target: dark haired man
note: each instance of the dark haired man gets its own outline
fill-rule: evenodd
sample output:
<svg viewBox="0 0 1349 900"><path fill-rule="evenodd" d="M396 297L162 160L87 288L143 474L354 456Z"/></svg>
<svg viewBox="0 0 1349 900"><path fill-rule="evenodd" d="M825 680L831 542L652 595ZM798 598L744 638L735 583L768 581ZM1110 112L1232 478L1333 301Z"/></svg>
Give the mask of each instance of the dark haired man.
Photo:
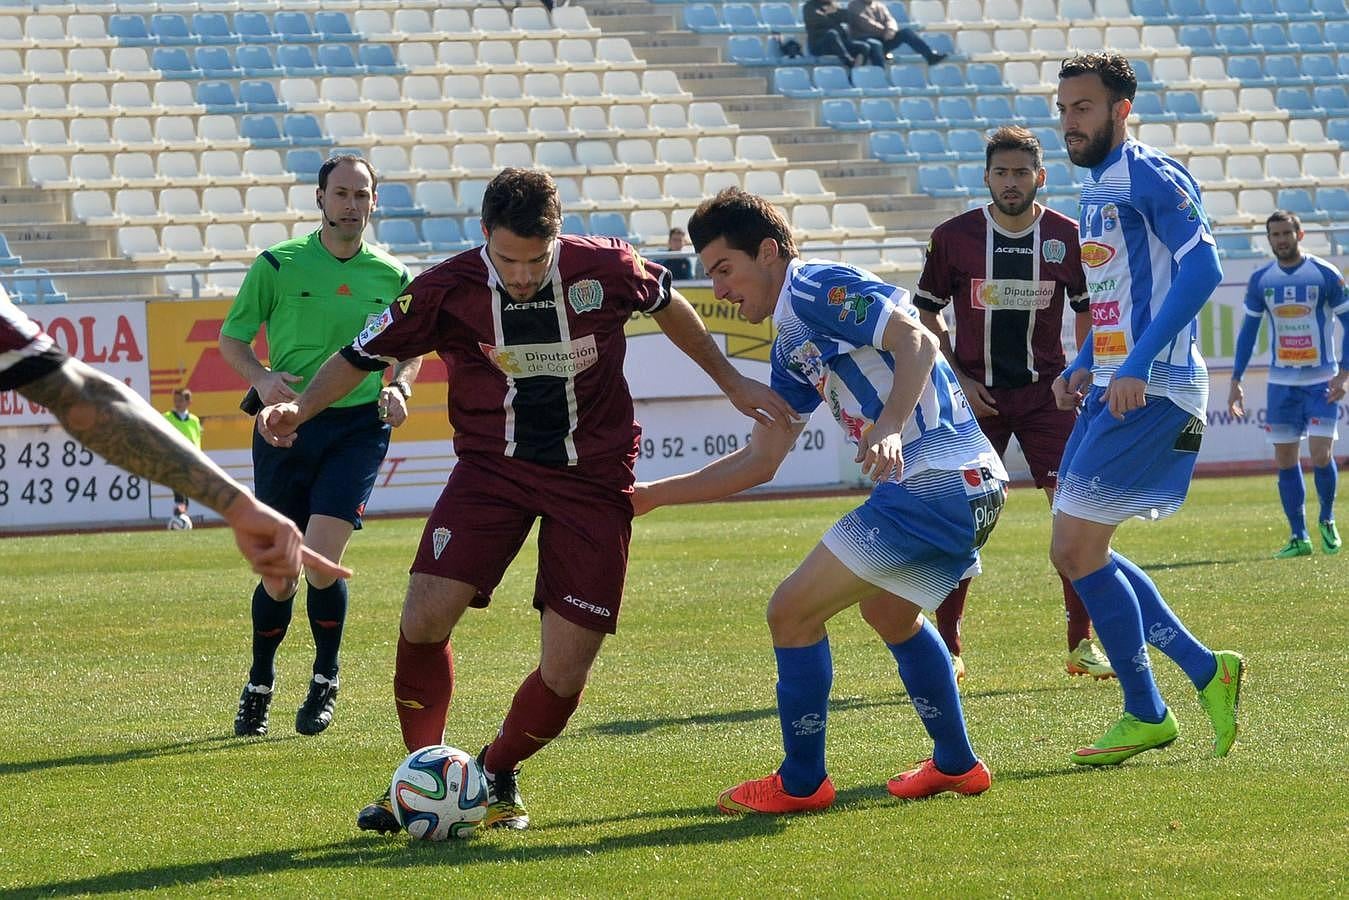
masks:
<svg viewBox="0 0 1349 900"><path fill-rule="evenodd" d="M694 472L639 486L633 505L641 513L659 506L720 498L768 481L785 459L809 414L824 402L857 449L856 460L875 485L867 501L836 523L769 599L767 616L778 672L777 695L784 759L776 771L721 792L717 807L725 813L780 814L827 809L837 796L826 768L825 742L833 669L826 624L834 615L855 605L895 658L901 680L933 744L932 757L888 780L891 795L913 800L947 791L972 796L988 789L992 775L971 748L951 661L938 634L921 612L933 610L972 564L1002 511L1006 478L1002 463L981 431L933 335L920 324L907 292L846 265L800 261L784 215L762 198L731 187L703 203L689 220L689 232L718 298L731 303L752 323L772 316L778 332L771 349L772 384L796 413L793 420L755 426L749 445Z"/></svg>
<svg viewBox="0 0 1349 900"><path fill-rule="evenodd" d="M409 280L406 268L387 254L362 240L377 199L377 175L364 158L345 155L327 159L320 169L315 198L323 221L316 232L276 244L260 255L247 274L221 329L220 349L227 362L250 383L263 405L293 399L333 351L347 344L402 294ZM361 517L389 443L390 427L402 424L420 360L412 358L398 368L387 386L372 372L355 384L325 414L308 424L290 451L273 449L255 431L253 445L255 484L259 497L295 521L304 532L307 545L339 562L354 529L361 528ZM339 651L348 605L347 582L310 571L306 576L308 618L316 646L309 691L296 716L296 731L308 735L319 734L331 724L338 692ZM235 735L266 735L275 679L275 656L291 622L297 580L263 578L252 597L252 663L235 718ZM251 345L262 325L267 324L268 366L259 361Z"/></svg>
<svg viewBox="0 0 1349 900"><path fill-rule="evenodd" d="M1055 499L1051 558L1060 573L1071 580L1086 606L1124 693L1124 715L1098 741L1071 754L1078 765L1115 765L1139 753L1171 744L1179 732L1175 718L1157 690L1146 645L1151 643L1178 664L1194 684L1215 731L1213 755L1226 756L1237 736L1237 711L1244 664L1239 653L1209 650L1186 629L1145 572L1110 546L1115 530L1130 517L1154 519L1177 512L1188 490L1203 433L1208 387L1207 369L1196 345L1196 316L1223 276L1197 182L1181 165L1158 150L1130 139L1126 127L1138 81L1127 59L1113 52L1074 55L1061 66L1057 107L1069 158L1087 171L1080 200L1079 235L1091 300L1092 338L1052 386L1062 409L1083 405L1063 456Z"/></svg>
<svg viewBox="0 0 1349 900"><path fill-rule="evenodd" d="M1001 456L1015 435L1036 483L1052 501L1059 463L1076 413L1058 408L1051 384L1066 365L1062 337L1065 295L1074 312L1078 345L1090 327L1088 296L1080 256L1076 222L1035 202L1045 178L1040 141L1026 128L1010 126L997 129L987 140L985 178L992 202L944 221L933 232L914 301L921 321L937 335L944 356L954 371L982 429ZM1067 622L1067 673L1103 679L1115 675L1109 663L1090 640L1090 618L1069 581L1061 579ZM962 655L961 625L970 579L965 577L936 610L937 626L951 653L958 680L963 680L966 668ZM953 346L942 312L949 304L957 332Z"/></svg>
<svg viewBox="0 0 1349 900"><path fill-rule="evenodd" d="M670 286L670 274L619 239L560 234L562 214L556 184L540 170L505 169L488 184L481 209L484 244L422 272L402 297L348 346L330 358L299 398L260 413L260 425L271 442L286 447L298 427L368 373L434 350L454 373L448 408L458 460L423 532L411 573L400 624L393 693L407 749L441 743L454 684L451 634L467 608L488 606L492 592L538 519L539 562L533 604L541 613L541 660L517 691L500 729L478 758L490 780L488 827L525 829L530 821L516 783L519 765L560 734L576 708L603 639L616 631L631 535L633 469L640 432L624 375L625 324L635 311L650 314L671 341L708 373L739 410L761 422L785 420L790 410L772 390L739 374L716 346L692 306ZM388 832L398 830L387 793L358 814L358 828Z"/></svg>
<svg viewBox="0 0 1349 900"><path fill-rule="evenodd" d="M1291 531L1288 544L1274 554L1275 558L1293 558L1313 553L1304 510L1306 491L1300 460L1301 438L1307 436L1319 504L1318 531L1323 553L1337 554L1342 544L1333 513L1338 477L1333 451L1337 431L1338 405L1349 381L1349 297L1345 296L1343 274L1328 262L1301 250L1303 231L1297 214L1277 209L1266 220L1267 238L1276 259L1252 273L1245 296L1245 317L1237 339L1228 402L1232 414L1245 416L1244 395L1241 379L1250 360L1261 323L1268 318L1271 328L1271 358L1267 382L1266 426L1278 471L1278 492ZM1334 317L1340 319L1342 334L1338 359L1332 336Z"/></svg>

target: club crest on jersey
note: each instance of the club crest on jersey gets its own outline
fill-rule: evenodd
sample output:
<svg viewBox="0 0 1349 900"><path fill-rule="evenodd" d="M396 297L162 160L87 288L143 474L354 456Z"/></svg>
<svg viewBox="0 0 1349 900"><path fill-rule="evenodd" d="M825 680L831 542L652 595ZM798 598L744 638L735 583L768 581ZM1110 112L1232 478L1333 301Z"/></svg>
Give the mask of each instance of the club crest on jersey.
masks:
<svg viewBox="0 0 1349 900"><path fill-rule="evenodd" d="M835 286L828 291L827 296L827 300L830 305L840 305L845 301L847 294L846 289L841 286Z"/></svg>
<svg viewBox="0 0 1349 900"><path fill-rule="evenodd" d="M1047 263L1055 264L1063 262L1066 256L1066 246L1063 241L1056 239L1051 239L1043 242L1041 246L1042 259Z"/></svg>
<svg viewBox="0 0 1349 900"><path fill-rule="evenodd" d="M1117 206L1112 203L1107 203L1102 209L1102 222L1104 230L1108 232L1113 230L1119 223L1119 215Z"/></svg>
<svg viewBox="0 0 1349 900"><path fill-rule="evenodd" d="M1110 245L1094 241L1088 241L1081 246L1081 257L1084 264L1090 268L1097 268L1106 264L1114 257L1116 250Z"/></svg>
<svg viewBox="0 0 1349 900"><path fill-rule="evenodd" d="M452 535L451 530L442 526L435 529L432 534L433 553L435 558L439 559L450 540Z"/></svg>
<svg viewBox="0 0 1349 900"><path fill-rule="evenodd" d="M580 314L600 309L603 301L603 287L599 281L592 279L585 279L572 284L567 289L567 300L576 313Z"/></svg>

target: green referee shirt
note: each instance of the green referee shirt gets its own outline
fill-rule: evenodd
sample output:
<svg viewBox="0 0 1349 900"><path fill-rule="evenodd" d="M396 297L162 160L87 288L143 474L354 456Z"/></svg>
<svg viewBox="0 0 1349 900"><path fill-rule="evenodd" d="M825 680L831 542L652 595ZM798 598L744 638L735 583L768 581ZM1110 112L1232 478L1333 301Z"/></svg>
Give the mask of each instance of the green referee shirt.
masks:
<svg viewBox="0 0 1349 900"><path fill-rule="evenodd" d="M246 275L222 327L221 334L251 344L262 324L266 322L270 369L300 375L302 380L291 387L301 392L328 357L349 343L406 289L410 279L406 268L390 255L364 242L356 256L344 261L336 259L322 243L317 232L282 242L261 253ZM376 401L381 387L381 374L375 371L333 406L348 407Z"/></svg>
<svg viewBox="0 0 1349 900"><path fill-rule="evenodd" d="M165 419L196 447L200 448L201 444L202 426L198 416L189 412L186 419L181 419L175 411L169 410L164 413Z"/></svg>

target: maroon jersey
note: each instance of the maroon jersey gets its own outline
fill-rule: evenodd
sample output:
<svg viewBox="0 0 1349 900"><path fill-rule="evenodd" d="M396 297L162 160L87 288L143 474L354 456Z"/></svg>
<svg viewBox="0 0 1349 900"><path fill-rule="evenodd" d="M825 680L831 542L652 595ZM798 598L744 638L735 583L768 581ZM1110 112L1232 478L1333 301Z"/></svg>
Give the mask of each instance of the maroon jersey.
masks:
<svg viewBox="0 0 1349 900"><path fill-rule="evenodd" d="M1030 228L1019 234L1009 234L996 225L986 205L946 220L934 230L914 300L918 308L938 313L950 302L955 316L955 358L968 375L989 387L1013 388L1056 377L1066 367L1061 334L1065 293L1074 312L1087 311L1089 305L1076 222L1046 207Z"/></svg>
<svg viewBox="0 0 1349 900"><path fill-rule="evenodd" d="M547 465L566 465L633 454L639 433L629 389L624 377L625 323L635 311L652 314L671 300L669 271L642 258L630 245L618 239L562 235L554 246L551 276L530 301L514 301L491 264L485 245L463 253L422 272L374 324L365 329L342 355L355 365L371 370L435 350L450 371L449 412L457 452L491 452Z"/></svg>
<svg viewBox="0 0 1349 900"><path fill-rule="evenodd" d="M40 327L10 302L4 291L0 289L0 390L9 390L23 386L49 373L59 367L65 356Z"/></svg>

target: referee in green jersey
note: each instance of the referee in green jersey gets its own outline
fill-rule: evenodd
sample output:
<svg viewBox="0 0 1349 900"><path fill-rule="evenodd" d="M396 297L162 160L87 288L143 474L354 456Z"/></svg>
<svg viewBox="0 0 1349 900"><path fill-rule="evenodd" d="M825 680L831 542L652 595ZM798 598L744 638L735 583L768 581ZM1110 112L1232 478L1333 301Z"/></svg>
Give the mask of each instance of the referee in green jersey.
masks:
<svg viewBox="0 0 1349 900"><path fill-rule="evenodd" d="M404 265L361 239L377 202L377 176L369 162L353 154L329 158L319 170L316 200L323 221L317 232L276 244L261 254L245 277L221 330L220 349L227 362L250 383L264 405L294 399L328 356L345 346L405 291L410 279ZM253 457L256 496L290 518L303 530L306 544L330 559L340 560L353 530L361 527L361 516L389 443L390 428L403 423L420 359L397 364L387 386L375 372L323 414L305 423L291 449L275 449L254 433ZM275 655L289 627L298 582L264 577L254 591L252 603L252 664L235 719L235 735L266 735L275 678ZM308 615L315 644L315 660L307 697L297 712L296 731L316 735L331 724L338 689L339 649L348 602L347 582L306 570ZM265 323L269 366L261 364L252 347L252 341Z"/></svg>

